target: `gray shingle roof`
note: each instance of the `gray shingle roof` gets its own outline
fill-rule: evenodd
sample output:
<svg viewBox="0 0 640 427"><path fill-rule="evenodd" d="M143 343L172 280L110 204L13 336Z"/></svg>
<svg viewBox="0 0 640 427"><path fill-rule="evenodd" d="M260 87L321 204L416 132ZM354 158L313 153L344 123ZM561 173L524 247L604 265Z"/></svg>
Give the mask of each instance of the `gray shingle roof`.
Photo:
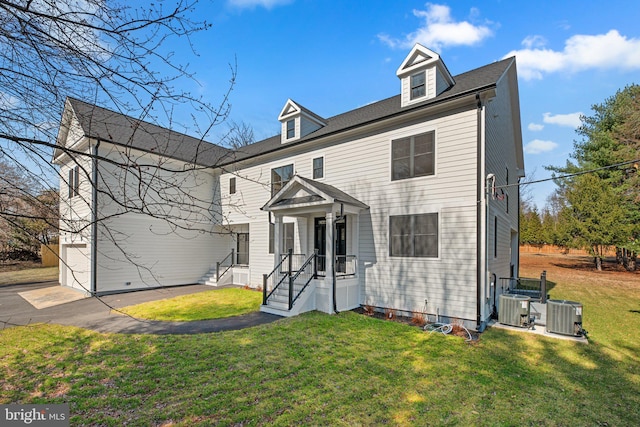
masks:
<svg viewBox="0 0 640 427"><path fill-rule="evenodd" d="M401 96L397 95L332 117L324 120L326 125L295 142L283 144L279 135L274 136L239 149L234 155L234 160L241 160L307 142L325 136L363 125L410 111L431 106L466 95L471 94L479 90L494 87L513 62L513 58L508 58L453 77L456 84L436 97L408 107L401 108Z"/></svg>
<svg viewBox="0 0 640 427"><path fill-rule="evenodd" d="M81 126L86 137L98 139L127 147L135 148L147 152L161 154L168 157L205 166L212 166L229 160L232 150L171 130L116 112L89 104L73 98L67 98Z"/></svg>
<svg viewBox="0 0 640 427"><path fill-rule="evenodd" d="M512 63L514 58L507 58L453 77L456 84L436 97L411 106L402 108L400 94L326 119L322 118L326 125L295 142L282 145L280 134L240 148L235 151L177 132L112 111L70 98L69 100L87 137L102 139L113 143L163 155L203 166L224 166L236 161L250 158L314 140L321 137L337 133L373 122L437 104L484 89L494 87ZM309 110L305 109L307 113L319 117Z"/></svg>

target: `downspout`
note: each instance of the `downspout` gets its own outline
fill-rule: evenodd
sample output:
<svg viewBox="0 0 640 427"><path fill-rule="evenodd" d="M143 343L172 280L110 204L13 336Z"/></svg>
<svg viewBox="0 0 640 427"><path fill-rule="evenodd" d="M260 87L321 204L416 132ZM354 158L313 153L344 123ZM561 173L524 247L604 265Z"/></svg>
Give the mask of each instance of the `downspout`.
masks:
<svg viewBox="0 0 640 427"><path fill-rule="evenodd" d="M484 270L482 256L482 209L486 202L484 198L484 163L483 158L484 151L482 134L483 130L482 121L482 103L479 93L476 93L477 111L477 198L476 221L477 227L476 250L477 257L476 261L477 265L476 292L476 316L477 330L481 331L482 327L481 316L482 291L483 275ZM485 241L486 239L486 229L485 231ZM485 257L488 255L485 251Z"/></svg>
<svg viewBox="0 0 640 427"><path fill-rule="evenodd" d="M98 196L97 188L98 184L98 151L101 140L98 139L95 144L92 162L92 208L91 212L92 236L91 257L92 263L91 291L91 295L94 296L97 294L97 252L98 230L97 222Z"/></svg>

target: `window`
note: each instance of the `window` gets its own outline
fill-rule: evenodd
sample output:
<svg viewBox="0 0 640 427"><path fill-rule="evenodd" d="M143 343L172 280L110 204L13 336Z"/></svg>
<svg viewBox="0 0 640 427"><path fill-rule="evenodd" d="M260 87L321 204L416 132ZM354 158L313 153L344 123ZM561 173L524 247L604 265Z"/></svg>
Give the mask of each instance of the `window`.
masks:
<svg viewBox="0 0 640 427"><path fill-rule="evenodd" d="M427 133L405 138L398 139L392 141L392 180L397 180L415 177L433 175L435 170L435 132L432 131Z"/></svg>
<svg viewBox="0 0 640 427"><path fill-rule="evenodd" d="M425 214L393 216L389 217L389 231L390 256L403 257L438 257L438 213L429 213Z"/></svg>
<svg viewBox="0 0 640 427"><path fill-rule="evenodd" d="M76 166L69 169L68 176L68 194L69 198L79 195L79 166Z"/></svg>
<svg viewBox="0 0 640 427"><path fill-rule="evenodd" d="M283 228L281 246L281 253L284 253L291 249L293 250L294 244L294 223L283 223L282 226ZM272 254L274 253L274 239L275 231L274 224L269 223L269 253Z"/></svg>
<svg viewBox="0 0 640 427"><path fill-rule="evenodd" d="M313 179L316 179L323 178L324 174L324 159L323 157L313 158Z"/></svg>
<svg viewBox="0 0 640 427"><path fill-rule="evenodd" d="M291 119L286 122L286 139L290 139L295 137L295 119Z"/></svg>
<svg viewBox="0 0 640 427"><path fill-rule="evenodd" d="M249 233L237 233L237 243L236 260L236 264L245 265L249 265Z"/></svg>
<svg viewBox="0 0 640 427"><path fill-rule="evenodd" d="M236 179L235 177L231 177L229 180L229 193L231 194L235 194L236 192Z"/></svg>
<svg viewBox="0 0 640 427"><path fill-rule="evenodd" d="M422 97L426 95L425 72L423 71L410 77L410 85L411 89L410 98L411 100L416 99Z"/></svg>
<svg viewBox="0 0 640 427"><path fill-rule="evenodd" d="M290 181L293 175L293 164L288 165L272 169L271 172L271 195L273 196Z"/></svg>

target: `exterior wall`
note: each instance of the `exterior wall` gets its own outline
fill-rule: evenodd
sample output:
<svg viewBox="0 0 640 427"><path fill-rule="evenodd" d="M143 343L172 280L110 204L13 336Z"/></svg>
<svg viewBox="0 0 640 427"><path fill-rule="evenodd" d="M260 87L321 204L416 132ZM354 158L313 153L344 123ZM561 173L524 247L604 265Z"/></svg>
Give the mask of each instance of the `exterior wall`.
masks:
<svg viewBox="0 0 640 427"><path fill-rule="evenodd" d="M62 285L89 292L91 271L90 254L91 234L92 186L91 182L92 166L91 159L87 156L77 155L72 161L67 155L63 153L60 168L60 223L60 259L59 280ZM70 121L67 139L67 147L89 154L88 142L84 136L76 119ZM69 170L77 166L79 170L79 176L78 195L69 198Z"/></svg>
<svg viewBox="0 0 640 427"><path fill-rule="evenodd" d="M423 309L427 298L427 311L434 314L438 310L441 315L471 319L475 318L476 266L476 155L477 123L475 105L445 115L423 118L410 123L398 124L373 133L354 136L348 140L338 140L306 144L256 159L252 164L237 165L237 192L231 196L228 192L228 172L221 175L224 219L229 224L249 223L250 235L251 283L256 286L261 284L261 275L273 270L273 255L268 254L268 214L259 209L271 198L269 185L271 168L292 164L296 174L312 178L312 158L324 156L324 182L334 186L367 204L370 208L362 212L358 219L358 248L347 248L348 253L359 253L360 302L407 311ZM438 258L390 258L389 253L388 234L389 215L428 213L439 212L439 235L440 249ZM391 140L422 133L434 130L436 135L436 175L391 182ZM315 215L289 219L297 222L296 235L301 247L306 246L308 255L313 248L313 216L325 216L322 211Z"/></svg>
<svg viewBox="0 0 640 427"><path fill-rule="evenodd" d="M495 174L497 187L506 185L508 176L508 184L515 184L518 180L518 167L516 161L515 141L516 137L512 119L513 106L509 94L510 75L506 74L498 83L496 97L486 106L486 174ZM510 276L512 263L517 270L517 235L519 231L518 219L518 198L519 186L513 186L496 190L500 197L504 192L504 200L497 197L489 197L488 202L488 261L489 277L494 274L497 278ZM485 289L485 309L489 310L495 296L496 306L499 300L500 287L496 286L495 295L491 289ZM495 230L496 218L498 228ZM512 244L513 236L516 244ZM493 239L497 235L497 242Z"/></svg>
<svg viewBox="0 0 640 427"><path fill-rule="evenodd" d="M228 233L218 226L220 202L217 176L210 170L195 169L183 162L103 143L99 149L100 156L110 159L115 163L99 162L99 183L98 268L97 289L100 293L151 287L179 285L196 283L228 249ZM132 164L139 166L132 168L118 166Z"/></svg>

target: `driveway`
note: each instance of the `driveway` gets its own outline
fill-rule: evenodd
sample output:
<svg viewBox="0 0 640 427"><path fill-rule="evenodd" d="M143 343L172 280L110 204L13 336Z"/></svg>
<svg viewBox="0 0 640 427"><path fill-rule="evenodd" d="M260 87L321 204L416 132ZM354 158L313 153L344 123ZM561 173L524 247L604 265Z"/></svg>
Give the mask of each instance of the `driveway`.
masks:
<svg viewBox="0 0 640 427"><path fill-rule="evenodd" d="M89 297L44 308L38 309L19 294L46 288L59 287L58 282L43 282L37 283L0 286L0 330L7 327L22 326L35 323L47 323L76 326L102 332L168 334L189 334L236 330L272 322L282 317L260 312L230 318L188 322L170 322L139 320L111 311L125 306L182 295L211 290L211 286L195 285L132 292L121 294L103 296L99 298Z"/></svg>

